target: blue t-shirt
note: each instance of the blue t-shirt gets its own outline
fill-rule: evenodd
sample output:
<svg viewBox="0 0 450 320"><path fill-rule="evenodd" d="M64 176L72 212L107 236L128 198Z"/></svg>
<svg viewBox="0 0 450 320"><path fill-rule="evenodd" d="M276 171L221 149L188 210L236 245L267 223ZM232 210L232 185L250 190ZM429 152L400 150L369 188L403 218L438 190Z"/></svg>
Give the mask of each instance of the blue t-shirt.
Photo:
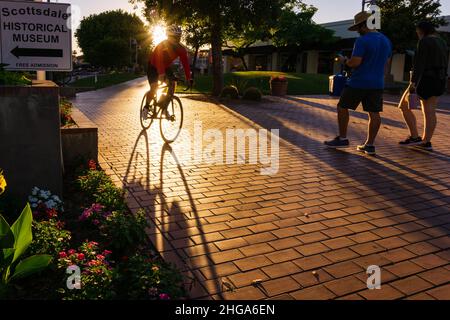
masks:
<svg viewBox="0 0 450 320"><path fill-rule="evenodd" d="M362 58L362 63L359 67L355 68L348 82L349 86L354 88L369 89L384 89L384 70L386 64L392 53L392 46L390 40L380 32L369 32L368 33L358 38L355 43L353 52L353 56Z"/></svg>

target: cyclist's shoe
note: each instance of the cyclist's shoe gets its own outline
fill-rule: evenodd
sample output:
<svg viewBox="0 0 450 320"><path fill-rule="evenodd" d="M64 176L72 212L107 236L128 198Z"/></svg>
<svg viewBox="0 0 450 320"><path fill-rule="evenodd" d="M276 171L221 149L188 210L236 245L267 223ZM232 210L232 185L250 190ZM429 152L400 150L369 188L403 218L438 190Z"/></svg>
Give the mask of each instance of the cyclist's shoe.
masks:
<svg viewBox="0 0 450 320"><path fill-rule="evenodd" d="M402 141L399 142L399 144L403 146L414 145L420 144L422 142L422 138L420 137L414 138L410 136L406 139Z"/></svg>
<svg viewBox="0 0 450 320"><path fill-rule="evenodd" d="M172 116L169 112L167 108L164 110L164 115L167 120L172 120Z"/></svg>
<svg viewBox="0 0 450 320"><path fill-rule="evenodd" d="M332 148L344 148L349 147L349 140L340 138L340 136L338 136L334 139L329 141L325 141L324 144L329 147Z"/></svg>
<svg viewBox="0 0 450 320"><path fill-rule="evenodd" d="M376 153L375 146L371 146L364 144L365 145L361 145L357 146L357 150L366 154L371 155L375 155Z"/></svg>
<svg viewBox="0 0 450 320"><path fill-rule="evenodd" d="M415 146L416 148L427 151L433 151L432 145L431 142L425 142Z"/></svg>
<svg viewBox="0 0 450 320"><path fill-rule="evenodd" d="M146 119L150 118L150 108L149 104L146 104L143 108L142 112L143 114L143 118Z"/></svg>

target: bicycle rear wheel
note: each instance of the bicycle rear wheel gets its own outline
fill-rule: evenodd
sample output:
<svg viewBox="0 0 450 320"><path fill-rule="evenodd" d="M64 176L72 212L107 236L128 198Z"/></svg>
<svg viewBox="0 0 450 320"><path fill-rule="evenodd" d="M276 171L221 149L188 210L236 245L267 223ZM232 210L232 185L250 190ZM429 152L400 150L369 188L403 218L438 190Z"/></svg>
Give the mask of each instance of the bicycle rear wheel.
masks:
<svg viewBox="0 0 450 320"><path fill-rule="evenodd" d="M176 139L180 133L183 123L183 109L181 101L178 97L174 96L168 105L166 110L162 110L161 114L160 123L160 132L163 139L166 143L170 143L176 140Z"/></svg>
<svg viewBox="0 0 450 320"><path fill-rule="evenodd" d="M150 101L148 105L148 109L146 108L145 107L147 103L147 94L149 93L145 93L141 103L140 110L140 122L143 129L148 129L151 125L153 121L154 100Z"/></svg>

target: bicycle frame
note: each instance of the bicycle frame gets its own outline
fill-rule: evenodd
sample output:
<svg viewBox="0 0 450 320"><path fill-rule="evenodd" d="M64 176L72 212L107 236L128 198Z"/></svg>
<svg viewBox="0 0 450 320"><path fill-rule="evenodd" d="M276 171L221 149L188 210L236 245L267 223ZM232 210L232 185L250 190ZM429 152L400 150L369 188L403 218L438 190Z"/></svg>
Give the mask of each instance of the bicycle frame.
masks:
<svg viewBox="0 0 450 320"><path fill-rule="evenodd" d="M177 80L169 80L167 83L163 83L158 87L157 92L156 98L157 103L155 106L155 114L156 118L161 112L161 118L163 115L162 113L163 109L167 108L173 98L175 94L177 84ZM165 97L161 96L165 93ZM160 103L164 102L164 104Z"/></svg>

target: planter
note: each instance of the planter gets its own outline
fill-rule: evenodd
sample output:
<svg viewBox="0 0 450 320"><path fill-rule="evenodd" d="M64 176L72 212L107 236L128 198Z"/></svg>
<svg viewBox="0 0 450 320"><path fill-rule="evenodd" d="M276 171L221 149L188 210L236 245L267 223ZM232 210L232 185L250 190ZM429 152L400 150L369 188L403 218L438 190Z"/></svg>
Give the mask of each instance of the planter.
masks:
<svg viewBox="0 0 450 320"><path fill-rule="evenodd" d="M81 161L86 163L90 160L98 161L98 128L82 113L75 107L73 107L71 115L77 125L76 127L62 128L61 129L62 150L64 165L70 167L78 165Z"/></svg>
<svg viewBox="0 0 450 320"><path fill-rule="evenodd" d="M270 85L271 89L271 95L276 96L283 96L287 95L288 83L287 81L271 81Z"/></svg>
<svg viewBox="0 0 450 320"><path fill-rule="evenodd" d="M93 127L88 128L61 128L62 149L64 164L65 167L70 167L75 166L82 162L86 163L90 160L98 161L98 129Z"/></svg>

